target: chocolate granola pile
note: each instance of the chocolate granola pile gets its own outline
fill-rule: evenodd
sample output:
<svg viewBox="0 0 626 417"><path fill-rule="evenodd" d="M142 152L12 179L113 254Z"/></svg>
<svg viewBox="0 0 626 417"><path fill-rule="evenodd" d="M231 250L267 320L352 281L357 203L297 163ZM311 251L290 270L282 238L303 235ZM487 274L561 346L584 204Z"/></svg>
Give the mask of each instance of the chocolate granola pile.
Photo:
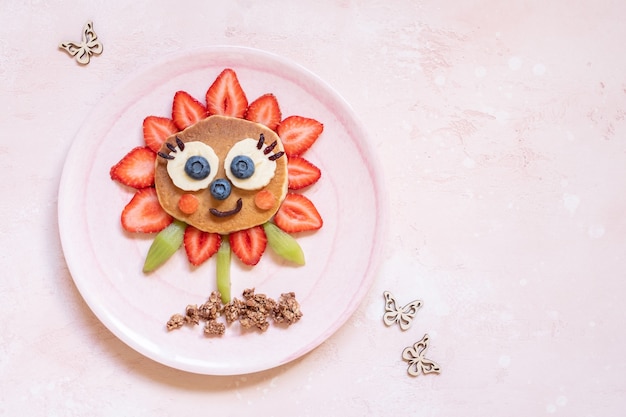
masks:
<svg viewBox="0 0 626 417"><path fill-rule="evenodd" d="M222 336L226 330L226 325L218 320L222 315L229 325L237 321L243 329L257 329L262 332L266 331L270 325L270 318L275 324L290 325L299 321L303 314L293 292L281 294L277 301L263 294L255 294L255 289L245 289L242 294L243 299L236 298L224 305L221 301L221 294L216 291L212 292L206 302L199 306L194 304L186 307L184 315L179 313L172 315L166 325L168 331L180 328L185 324L198 325L201 321L205 322L204 333L208 336Z"/></svg>

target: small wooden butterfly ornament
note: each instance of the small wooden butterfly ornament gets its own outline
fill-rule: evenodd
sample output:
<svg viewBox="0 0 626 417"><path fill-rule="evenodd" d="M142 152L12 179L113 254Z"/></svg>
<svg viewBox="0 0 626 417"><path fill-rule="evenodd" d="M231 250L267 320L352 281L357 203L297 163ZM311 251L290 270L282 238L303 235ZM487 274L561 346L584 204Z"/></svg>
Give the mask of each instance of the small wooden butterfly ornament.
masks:
<svg viewBox="0 0 626 417"><path fill-rule="evenodd" d="M441 370L438 364L429 359L425 358L425 354L428 347L429 339L428 334L425 334L423 338L411 347L407 347L403 350L402 355L403 360L407 361L409 364L407 371L411 376L417 376L421 373L426 374L434 373L439 374Z"/></svg>
<svg viewBox="0 0 626 417"><path fill-rule="evenodd" d="M93 23L88 20L83 29L82 40L79 44L69 41L60 43L59 47L67 52L70 56L74 57L79 64L84 65L88 64L92 55L98 55L102 53L103 49L103 45L98 39L98 37L93 29Z"/></svg>
<svg viewBox="0 0 626 417"><path fill-rule="evenodd" d="M422 305L422 301L418 300L413 301L403 307L399 307L393 295L389 291L385 291L383 295L385 299L385 312L383 318L384 323L388 326L398 323L400 327L403 331L408 329L411 325L414 318L418 310Z"/></svg>

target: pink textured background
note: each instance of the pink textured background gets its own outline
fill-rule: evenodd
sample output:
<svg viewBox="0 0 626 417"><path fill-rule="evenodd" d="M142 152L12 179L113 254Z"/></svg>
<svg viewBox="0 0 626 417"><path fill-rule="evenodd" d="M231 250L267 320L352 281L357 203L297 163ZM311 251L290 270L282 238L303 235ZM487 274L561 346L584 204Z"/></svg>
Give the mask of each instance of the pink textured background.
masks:
<svg viewBox="0 0 626 417"><path fill-rule="evenodd" d="M473 416L619 416L626 407L626 344L624 296L626 289L626 58L624 51L626 4L619 1L347 1L289 2L141 1L80 5L58 1L3 1L0 17L1 195L0 307L4 324L0 336L0 415L143 416L189 415L218 410L224 415L360 416L365 415ZM114 337L91 313L72 282L61 251L56 220L57 190L64 159L80 123L110 90L137 70L171 52L217 44L251 46L279 54L306 66L337 89L353 106L370 132L383 166L389 209L383 261L374 284L360 308L342 329L316 350L292 363L263 373L232 377L205 377L170 369L141 356ZM86 67L80 67L56 47L61 40L77 39L87 19L91 19L106 49ZM383 290L394 292L402 305L418 297L425 303L408 332L382 325ZM410 378L399 353L428 333L432 341L428 355L442 366L442 374Z"/></svg>

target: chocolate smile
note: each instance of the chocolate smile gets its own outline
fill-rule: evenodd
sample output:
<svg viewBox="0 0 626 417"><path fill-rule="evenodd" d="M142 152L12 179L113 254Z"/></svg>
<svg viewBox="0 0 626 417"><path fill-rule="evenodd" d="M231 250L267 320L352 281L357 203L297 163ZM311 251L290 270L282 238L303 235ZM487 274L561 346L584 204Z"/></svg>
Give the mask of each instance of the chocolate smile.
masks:
<svg viewBox="0 0 626 417"><path fill-rule="evenodd" d="M239 198L236 203L236 205L234 209L226 211L221 211L217 209L213 208L210 208L209 211L211 214L217 217L226 217L237 214L241 211L243 203L241 198Z"/></svg>

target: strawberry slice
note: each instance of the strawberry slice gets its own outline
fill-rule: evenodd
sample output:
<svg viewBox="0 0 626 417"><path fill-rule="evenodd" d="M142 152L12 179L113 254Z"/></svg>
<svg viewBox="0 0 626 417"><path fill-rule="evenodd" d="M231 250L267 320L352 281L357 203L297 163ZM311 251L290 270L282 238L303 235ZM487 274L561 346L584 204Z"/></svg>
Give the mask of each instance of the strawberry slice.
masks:
<svg viewBox="0 0 626 417"><path fill-rule="evenodd" d="M178 129L181 131L190 126L203 119L208 115L205 106L185 91L179 91L175 93L173 102L172 115L173 120Z"/></svg>
<svg viewBox="0 0 626 417"><path fill-rule="evenodd" d="M277 132L283 143L284 149L288 157L299 156L309 149L318 138L323 130L323 124L313 119L297 116L289 116L280 123L277 128Z"/></svg>
<svg viewBox="0 0 626 417"><path fill-rule="evenodd" d="M173 120L167 118L155 116L147 116L143 122L143 133L145 142L148 147L155 152L159 152L162 145L168 137L179 131L179 130Z"/></svg>
<svg viewBox="0 0 626 417"><path fill-rule="evenodd" d="M155 165L156 153L147 147L136 147L128 153L116 164L110 170L110 178L131 187L139 189L152 186L155 179Z"/></svg>
<svg viewBox="0 0 626 417"><path fill-rule="evenodd" d="M221 236L217 233L204 232L192 226L188 226L185 230L183 242L188 259L191 264L197 266L201 264L214 255L218 250L221 244Z"/></svg>
<svg viewBox="0 0 626 417"><path fill-rule="evenodd" d="M303 195L294 193L288 193L280 208L274 217L274 222L279 228L288 233L293 233L305 231L316 230L322 227L323 221L319 213L311 201Z"/></svg>
<svg viewBox="0 0 626 417"><path fill-rule="evenodd" d="M313 184L318 181L321 176L321 170L309 161L301 157L293 156L288 159L288 188L292 190L296 190L304 188Z"/></svg>
<svg viewBox="0 0 626 417"><path fill-rule="evenodd" d="M267 238L262 226L256 226L251 228L231 233L229 236L229 242L232 250L243 263L247 265L256 265L259 261L265 250L267 245Z"/></svg>
<svg viewBox="0 0 626 417"><path fill-rule="evenodd" d="M278 102L276 98L273 94L265 94L258 98L249 105L245 115L245 119L255 122L263 124L270 129L275 131L281 120L282 116Z"/></svg>
<svg viewBox="0 0 626 417"><path fill-rule="evenodd" d="M172 223L173 218L161 208L155 188L144 188L137 191L131 200L125 207L122 212L121 219L122 225L125 230L131 232L154 233L160 231Z"/></svg>
<svg viewBox="0 0 626 417"><path fill-rule="evenodd" d="M248 106L248 102L245 93L240 85L235 72L231 69L226 68L222 71L208 90L206 94L206 99L208 115L215 115L213 114L243 118Z"/></svg>

